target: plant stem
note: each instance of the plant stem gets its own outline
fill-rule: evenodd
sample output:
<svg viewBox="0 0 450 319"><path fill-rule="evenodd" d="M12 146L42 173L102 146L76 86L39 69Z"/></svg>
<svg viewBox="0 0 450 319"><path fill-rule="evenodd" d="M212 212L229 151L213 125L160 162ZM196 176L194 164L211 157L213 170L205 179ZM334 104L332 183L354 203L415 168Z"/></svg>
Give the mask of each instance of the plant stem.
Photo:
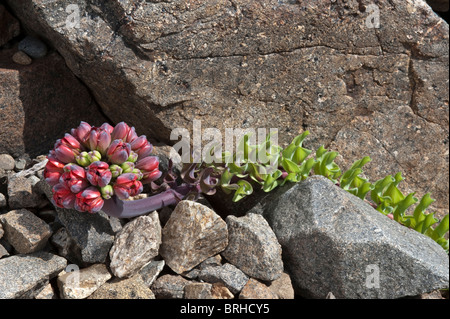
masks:
<svg viewBox="0 0 450 319"><path fill-rule="evenodd" d="M158 194L142 199L131 201L125 201L121 200L115 196L105 201L102 209L108 216L120 218L131 218L145 214L179 202L181 200L189 193L190 189L189 185L183 185L174 189L170 189Z"/></svg>

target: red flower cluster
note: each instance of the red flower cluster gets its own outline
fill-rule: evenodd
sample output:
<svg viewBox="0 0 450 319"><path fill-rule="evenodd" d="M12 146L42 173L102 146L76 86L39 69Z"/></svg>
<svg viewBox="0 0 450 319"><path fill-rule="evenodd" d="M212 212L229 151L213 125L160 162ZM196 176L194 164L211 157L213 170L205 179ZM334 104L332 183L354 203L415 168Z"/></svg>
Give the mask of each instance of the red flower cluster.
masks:
<svg viewBox="0 0 450 319"><path fill-rule="evenodd" d="M154 147L148 141L145 135L137 136L134 127L129 127L126 123L122 122L113 127L106 123L99 127L93 127L85 122L81 122L79 126L71 130L70 134L66 133L63 139L58 139L47 157L48 161L44 171L44 178L52 187L54 205L63 208L73 208L79 211L93 213L102 209L105 200L115 195L120 199L126 199L142 192L144 184L157 180L162 174L159 170L159 158L150 155Z"/></svg>

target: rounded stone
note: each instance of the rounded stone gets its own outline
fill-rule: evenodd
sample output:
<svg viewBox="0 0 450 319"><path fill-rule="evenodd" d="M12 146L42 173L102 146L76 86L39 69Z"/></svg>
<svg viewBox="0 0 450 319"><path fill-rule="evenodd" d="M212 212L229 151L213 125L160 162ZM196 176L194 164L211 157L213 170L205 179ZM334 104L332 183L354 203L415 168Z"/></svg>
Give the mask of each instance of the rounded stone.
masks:
<svg viewBox="0 0 450 319"><path fill-rule="evenodd" d="M15 162L13 157L11 155L7 154L0 154L0 169L7 170L13 170L15 166Z"/></svg>
<svg viewBox="0 0 450 319"><path fill-rule="evenodd" d="M28 65L32 63L32 59L25 53L21 51L17 51L12 57L13 62L20 65Z"/></svg>
<svg viewBox="0 0 450 319"><path fill-rule="evenodd" d="M19 43L18 48L19 50L24 52L29 56L33 58L40 58L44 57L47 53L47 48L46 44L37 38L36 38L32 36L27 36Z"/></svg>

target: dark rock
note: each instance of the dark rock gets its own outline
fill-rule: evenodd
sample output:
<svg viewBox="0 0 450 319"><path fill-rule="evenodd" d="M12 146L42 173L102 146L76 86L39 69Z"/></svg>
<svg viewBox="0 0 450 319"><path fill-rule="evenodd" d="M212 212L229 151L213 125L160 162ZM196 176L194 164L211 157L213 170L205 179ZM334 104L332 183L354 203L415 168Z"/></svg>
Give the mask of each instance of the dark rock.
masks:
<svg viewBox="0 0 450 319"><path fill-rule="evenodd" d="M319 176L312 176L304 182L277 189L250 212L261 213L268 221L282 246L284 266L291 277L296 294L309 297L324 298L331 291L338 299L369 298L388 299L420 294L449 286L449 263L448 256L441 246L428 237L416 231L405 227L381 214L365 202L336 186L326 178Z"/></svg>
<svg viewBox="0 0 450 319"><path fill-rule="evenodd" d="M184 290L185 286L190 282L179 275L173 275L167 274L158 278L153 284L150 288L154 292L156 299L184 299Z"/></svg>
<svg viewBox="0 0 450 319"><path fill-rule="evenodd" d="M0 4L0 47L1 47L12 39L20 34L20 26L19 21L12 16L5 8L4 6Z"/></svg>
<svg viewBox="0 0 450 319"><path fill-rule="evenodd" d="M18 48L21 52L22 51L32 58L43 58L47 53L47 47L45 43L41 40L35 37L31 36L26 36L24 39L19 42Z"/></svg>
<svg viewBox="0 0 450 319"><path fill-rule="evenodd" d="M245 285L249 279L243 272L233 265L229 263L227 263L221 266L212 267L208 267L200 271L198 278L203 281L210 283L221 283L225 285L233 294L239 293Z"/></svg>

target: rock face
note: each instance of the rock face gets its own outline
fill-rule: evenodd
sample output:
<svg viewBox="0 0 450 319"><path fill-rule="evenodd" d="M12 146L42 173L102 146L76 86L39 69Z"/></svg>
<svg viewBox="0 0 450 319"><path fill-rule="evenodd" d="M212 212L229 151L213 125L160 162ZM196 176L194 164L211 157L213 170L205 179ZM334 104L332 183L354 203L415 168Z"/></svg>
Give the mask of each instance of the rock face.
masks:
<svg viewBox="0 0 450 319"><path fill-rule="evenodd" d="M222 254L228 261L236 266L249 276L266 281L272 281L278 279L281 275L283 270L282 253L281 247L275 235L266 220L261 215L253 214L249 214L239 218L232 216L227 216L227 223L229 234L229 244Z"/></svg>
<svg viewBox="0 0 450 319"><path fill-rule="evenodd" d="M0 47L1 47L9 41L20 34L20 25L18 21L6 10L4 6L0 4Z"/></svg>
<svg viewBox="0 0 450 319"><path fill-rule="evenodd" d="M170 218L164 227L162 233L162 241L160 253L168 266L174 271L179 274L188 271L208 258L221 252L228 246L228 237L227 226L224 220L219 217L213 210L201 204L191 201L185 200L178 203Z"/></svg>
<svg viewBox="0 0 450 319"><path fill-rule="evenodd" d="M156 211L146 216L141 216L126 224L116 236L114 244L109 254L111 259L110 267L114 275L120 278L128 277L134 274L138 271L152 259L158 255L161 242L161 228L157 212Z"/></svg>
<svg viewBox="0 0 450 319"><path fill-rule="evenodd" d="M23 23L51 43L64 57L68 66L90 89L106 114L115 122L123 121L123 109L127 109L127 121L140 132L167 142L172 129L178 127L192 129L192 120L200 118L210 127L218 127L224 136L224 128L278 128L281 142L290 141L294 135L306 129L312 132L309 146L329 145L333 142L339 151L373 154L374 144L382 148L383 157L375 157L369 173L373 180L394 173L386 161L398 164L411 187L420 192L432 191L440 210L448 208L448 126L449 120L448 97L448 25L434 13L424 0L418 0L342 1L215 0L206 2L164 1L107 1L67 0L50 3L33 0L7 0L8 4ZM371 143L354 143L356 133L364 140L369 139ZM350 156L347 165L357 159ZM353 135L346 134L349 130L356 131Z"/></svg>
<svg viewBox="0 0 450 319"><path fill-rule="evenodd" d="M40 155L53 148L55 141L71 129L78 126L81 119L94 125L100 125L107 120L99 111L89 92L71 72L66 66L63 58L57 52L52 52L28 65L20 65L13 62L12 57L17 51L16 45L9 50L0 50L0 123L0 153L7 152L15 157L22 156L25 152L31 156ZM39 132L39 138L36 138L36 132Z"/></svg>
<svg viewBox="0 0 450 319"><path fill-rule="evenodd" d="M273 229L283 249L284 264L291 277L296 293L315 298L325 298L330 291L337 298L373 298L388 299L420 294L449 286L449 260L444 250L433 240L386 217L358 198L337 187L328 180L320 176L315 176L290 188L284 187L275 191L250 212L260 213L266 218Z"/></svg>

